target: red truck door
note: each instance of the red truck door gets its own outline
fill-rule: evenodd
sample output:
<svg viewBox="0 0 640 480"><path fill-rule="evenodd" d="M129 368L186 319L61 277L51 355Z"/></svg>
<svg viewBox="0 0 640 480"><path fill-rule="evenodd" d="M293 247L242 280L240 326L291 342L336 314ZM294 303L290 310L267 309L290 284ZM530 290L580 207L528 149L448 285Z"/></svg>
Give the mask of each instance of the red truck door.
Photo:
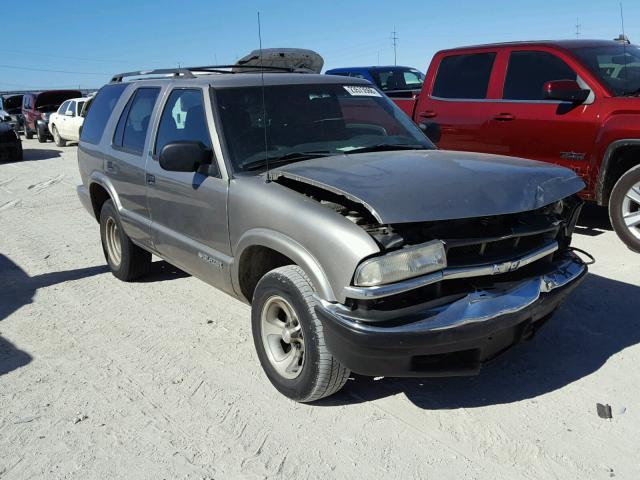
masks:
<svg viewBox="0 0 640 480"><path fill-rule="evenodd" d="M500 112L490 120L489 133L493 141L504 145L506 154L558 164L571 168L587 180L588 174L589 162L600 125L594 90L577 73L569 58L564 59L552 51L546 51L540 47L511 48L502 71L503 85ZM592 93L585 103L579 105L552 100L544 100L543 87L545 83L553 80L577 80L583 88L590 88Z"/></svg>
<svg viewBox="0 0 640 480"><path fill-rule="evenodd" d="M422 93L418 99L414 114L414 122L431 125L428 132L434 142L442 149L498 153L504 153L503 146L496 137L489 134L487 130L493 117L500 111L501 105L499 96L500 86L496 81L495 65L498 57L497 49L480 49L467 51L437 55L431 65Z"/></svg>

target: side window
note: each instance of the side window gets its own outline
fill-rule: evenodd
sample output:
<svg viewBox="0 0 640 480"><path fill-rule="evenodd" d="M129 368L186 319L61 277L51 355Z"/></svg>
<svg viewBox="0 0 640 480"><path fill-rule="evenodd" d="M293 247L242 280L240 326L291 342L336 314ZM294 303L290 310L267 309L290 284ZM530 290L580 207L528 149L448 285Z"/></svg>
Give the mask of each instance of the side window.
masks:
<svg viewBox="0 0 640 480"><path fill-rule="evenodd" d="M482 99L486 98L490 78L496 54L494 52L486 53L469 54L448 56L442 59L437 72L432 95L436 97L456 99Z"/></svg>
<svg viewBox="0 0 640 480"><path fill-rule="evenodd" d="M117 102L124 91L129 86L125 83L118 83L105 86L98 92L91 105L84 122L80 138L81 142L86 142L94 144L98 144L101 138L107 122Z"/></svg>
<svg viewBox="0 0 640 480"><path fill-rule="evenodd" d="M566 63L554 55L547 52L535 51L517 51L510 54L503 95L503 99L522 100L544 100L543 87L546 82L554 80L577 80L577 75Z"/></svg>
<svg viewBox="0 0 640 480"><path fill-rule="evenodd" d="M83 107L84 105L84 101L80 102L77 102L77 111L78 115L82 114Z"/></svg>
<svg viewBox="0 0 640 480"><path fill-rule="evenodd" d="M59 108L57 112L57 113L61 115L65 115L65 114L70 102L69 101L65 101Z"/></svg>
<svg viewBox="0 0 640 480"><path fill-rule="evenodd" d="M69 102L68 110L67 114L74 116L76 115L76 102L72 101Z"/></svg>
<svg viewBox="0 0 640 480"><path fill-rule="evenodd" d="M113 140L113 144L138 155L142 154L147 135L148 127L151 116L155 103L160 91L160 88L139 88L131 97L121 115L117 125Z"/></svg>
<svg viewBox="0 0 640 480"><path fill-rule="evenodd" d="M212 147L206 120L202 90L198 89L175 89L171 93L165 105L159 125L154 153L159 154L166 144L177 141L198 141L208 148Z"/></svg>

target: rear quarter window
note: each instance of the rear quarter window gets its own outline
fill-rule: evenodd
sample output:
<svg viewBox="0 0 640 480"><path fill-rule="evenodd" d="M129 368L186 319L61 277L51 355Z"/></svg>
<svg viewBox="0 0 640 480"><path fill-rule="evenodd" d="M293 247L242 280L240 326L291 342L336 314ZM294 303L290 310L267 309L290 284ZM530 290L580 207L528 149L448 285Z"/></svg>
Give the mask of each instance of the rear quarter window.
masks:
<svg viewBox="0 0 640 480"><path fill-rule="evenodd" d="M442 59L438 69L432 93L434 97L457 99L482 99L486 98L491 74L496 54L495 52L467 54L447 56Z"/></svg>
<svg viewBox="0 0 640 480"><path fill-rule="evenodd" d="M84 121L80 138L81 142L85 142L93 144L97 144L100 142L104 129L111 114L117 102L128 85L126 84L114 84L105 86L99 91L91 104Z"/></svg>

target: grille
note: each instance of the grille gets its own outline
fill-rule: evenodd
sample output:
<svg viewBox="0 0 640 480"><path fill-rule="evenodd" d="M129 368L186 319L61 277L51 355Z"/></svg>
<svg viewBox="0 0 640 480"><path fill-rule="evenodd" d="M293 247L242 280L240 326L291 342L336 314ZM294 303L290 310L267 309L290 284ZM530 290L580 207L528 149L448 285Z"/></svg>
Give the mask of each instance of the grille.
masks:
<svg viewBox="0 0 640 480"><path fill-rule="evenodd" d="M545 246L557 236L559 228L555 226L541 231L526 231L501 237L492 237L445 241L447 254L447 262L449 267L473 266L499 262L520 257Z"/></svg>

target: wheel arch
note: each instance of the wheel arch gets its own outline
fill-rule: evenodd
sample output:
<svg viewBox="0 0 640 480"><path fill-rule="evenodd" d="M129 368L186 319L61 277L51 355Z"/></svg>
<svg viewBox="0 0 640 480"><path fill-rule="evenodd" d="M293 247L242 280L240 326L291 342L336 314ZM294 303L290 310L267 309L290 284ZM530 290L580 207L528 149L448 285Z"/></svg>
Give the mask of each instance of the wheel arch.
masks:
<svg viewBox="0 0 640 480"><path fill-rule="evenodd" d="M260 228L248 231L240 239L235 250L235 258L232 270L232 280L235 292L248 302L252 301L253 292L257 283L263 275L274 268L286 265L296 265L303 269L310 279L314 288L320 297L329 301L335 301L333 290L327 278L318 261L301 245L291 238L279 232Z"/></svg>
<svg viewBox="0 0 640 480"><path fill-rule="evenodd" d="M99 223L100 217L100 212L104 203L108 200L112 200L114 203L117 210L119 211L121 207L119 200L114 188L108 180L101 175L95 173L91 178L89 184L89 193L94 216Z"/></svg>
<svg viewBox="0 0 640 480"><path fill-rule="evenodd" d="M605 206L608 204L613 187L619 178L627 171L640 163L640 139L622 139L613 142L608 146L599 170L596 191L596 200L599 206Z"/></svg>

